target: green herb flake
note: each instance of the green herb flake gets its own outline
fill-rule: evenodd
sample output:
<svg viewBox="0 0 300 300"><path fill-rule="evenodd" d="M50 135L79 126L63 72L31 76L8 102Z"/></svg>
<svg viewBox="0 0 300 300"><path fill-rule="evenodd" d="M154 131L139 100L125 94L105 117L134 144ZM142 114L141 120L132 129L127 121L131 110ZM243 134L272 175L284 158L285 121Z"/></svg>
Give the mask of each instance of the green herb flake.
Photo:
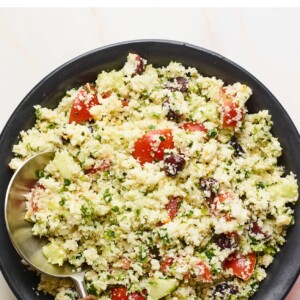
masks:
<svg viewBox="0 0 300 300"><path fill-rule="evenodd" d="M256 185L257 189L264 189L265 188L265 184L262 182L258 182Z"/></svg>
<svg viewBox="0 0 300 300"><path fill-rule="evenodd" d="M249 172L251 171L245 170L244 172L245 176L245 180L246 179L250 178L251 173Z"/></svg>
<svg viewBox="0 0 300 300"><path fill-rule="evenodd" d="M49 129L54 129L58 124L56 122L52 122L46 127Z"/></svg>
<svg viewBox="0 0 300 300"><path fill-rule="evenodd" d="M112 194L111 196L110 191L108 187L104 192L103 197L104 201L107 203L111 202L112 198Z"/></svg>
<svg viewBox="0 0 300 300"><path fill-rule="evenodd" d="M191 210L182 214L182 217L187 217L192 216L194 212Z"/></svg>
<svg viewBox="0 0 300 300"><path fill-rule="evenodd" d="M40 179L41 178L45 176L44 171L42 170L37 170L36 173L36 177Z"/></svg>
<svg viewBox="0 0 300 300"><path fill-rule="evenodd" d="M66 198L62 197L60 201L59 202L60 206L64 206L66 202Z"/></svg>
<svg viewBox="0 0 300 300"><path fill-rule="evenodd" d="M107 230L105 233L108 238L115 238L116 237L115 232L111 230Z"/></svg>
<svg viewBox="0 0 300 300"><path fill-rule="evenodd" d="M169 236L166 228L162 228L159 234L160 234L160 237L163 243L164 244L168 244L170 242L170 238Z"/></svg>
<svg viewBox="0 0 300 300"><path fill-rule="evenodd" d="M41 118L41 113L40 109L36 109L35 111L35 115L38 120L42 119Z"/></svg>
<svg viewBox="0 0 300 300"><path fill-rule="evenodd" d="M143 246L140 246L139 251L139 260L140 262L144 262L148 260L148 248L144 248Z"/></svg>
<svg viewBox="0 0 300 300"><path fill-rule="evenodd" d="M115 206L110 209L114 212L119 212L120 210L118 206Z"/></svg>
<svg viewBox="0 0 300 300"><path fill-rule="evenodd" d="M93 219L94 211L92 204L90 200L84 197L83 198L85 202L81 207L81 211L83 215L86 219L91 220Z"/></svg>
<svg viewBox="0 0 300 300"><path fill-rule="evenodd" d="M208 131L207 135L209 138L213 138L217 136L218 134L217 130L215 129L211 129L209 130Z"/></svg>
<svg viewBox="0 0 300 300"><path fill-rule="evenodd" d="M75 296L69 292L68 292L64 294L66 295L65 296L69 297L71 300L74 300L75 298Z"/></svg>
<svg viewBox="0 0 300 300"><path fill-rule="evenodd" d="M102 137L99 135L98 135L94 137L96 138L95 139L99 141L100 143L102 141Z"/></svg>
<svg viewBox="0 0 300 300"><path fill-rule="evenodd" d="M160 135L159 138L161 141L165 141L166 139L164 136Z"/></svg>
<svg viewBox="0 0 300 300"><path fill-rule="evenodd" d="M96 296L98 296L98 294L97 290L92 282L90 285L89 283L87 290L89 294Z"/></svg>
<svg viewBox="0 0 300 300"><path fill-rule="evenodd" d="M69 179L65 178L64 179L64 184L63 184L65 187L70 185L71 183L71 181Z"/></svg>
<svg viewBox="0 0 300 300"><path fill-rule="evenodd" d="M135 213L137 217L139 217L141 213L141 208L140 210L139 208L135 210Z"/></svg>
<svg viewBox="0 0 300 300"><path fill-rule="evenodd" d="M206 255L208 259L210 259L215 256L214 252L213 251L208 249L208 250L205 251L205 255Z"/></svg>
<svg viewBox="0 0 300 300"><path fill-rule="evenodd" d="M188 146L190 149L192 147L194 142L192 141L190 141L190 144L189 142Z"/></svg>

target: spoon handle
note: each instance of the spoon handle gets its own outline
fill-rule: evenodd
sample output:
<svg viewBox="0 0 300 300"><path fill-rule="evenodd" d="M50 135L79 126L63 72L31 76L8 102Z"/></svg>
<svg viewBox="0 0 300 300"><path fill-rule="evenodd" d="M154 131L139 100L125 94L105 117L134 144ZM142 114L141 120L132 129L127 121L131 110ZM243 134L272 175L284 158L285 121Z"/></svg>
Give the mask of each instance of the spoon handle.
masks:
<svg viewBox="0 0 300 300"><path fill-rule="evenodd" d="M76 286L77 291L80 298L86 297L88 295L85 287L84 278L84 272L76 274L75 274L71 276Z"/></svg>

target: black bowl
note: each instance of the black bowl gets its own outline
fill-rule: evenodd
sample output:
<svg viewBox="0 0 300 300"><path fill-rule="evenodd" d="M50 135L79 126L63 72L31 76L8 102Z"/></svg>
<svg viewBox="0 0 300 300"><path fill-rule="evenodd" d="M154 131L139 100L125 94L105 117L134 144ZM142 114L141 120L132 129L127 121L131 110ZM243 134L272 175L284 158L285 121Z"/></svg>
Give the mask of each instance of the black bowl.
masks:
<svg viewBox="0 0 300 300"><path fill-rule="evenodd" d="M279 140L283 148L283 153L279 163L284 165L287 173L291 171L300 179L300 158L299 154L300 144L299 134L291 120L281 105L265 86L249 73L239 66L220 55L199 47L180 42L156 40L142 40L138 41L125 42L100 48L79 56L55 70L33 88L16 109L5 126L0 138L0 179L0 198L2 202L0 206L0 259L1 269L6 280L18 299L22 300L43 299L53 299L52 297L44 295L37 296L33 289L39 280L33 272L26 270L11 243L6 230L4 218L4 204L5 194L12 172L8 167L8 163L12 157L12 146L17 142L20 131L32 127L35 121L33 105L39 104L51 108L55 108L67 90L75 86L79 86L87 82L94 81L98 73L102 70L118 69L122 67L129 52L138 53L155 66L167 65L172 60L180 62L187 66L194 66L203 74L220 78L226 83L233 83L239 81L246 84L252 88L253 93L247 105L250 112L256 112L262 109L268 109L274 122L273 133ZM268 277L261 283L259 290L252 299L281 300L286 296L299 274L300 264L299 250L300 246L300 201L296 206L295 225L288 230L287 241L275 258L274 262L267 270Z"/></svg>

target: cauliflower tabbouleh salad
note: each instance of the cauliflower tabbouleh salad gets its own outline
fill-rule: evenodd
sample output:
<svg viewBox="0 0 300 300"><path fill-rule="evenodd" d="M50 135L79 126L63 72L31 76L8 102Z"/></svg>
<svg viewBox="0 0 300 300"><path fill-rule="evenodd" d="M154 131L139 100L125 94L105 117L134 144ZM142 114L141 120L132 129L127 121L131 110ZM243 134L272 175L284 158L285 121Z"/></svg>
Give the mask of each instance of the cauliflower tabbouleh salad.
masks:
<svg viewBox="0 0 300 300"><path fill-rule="evenodd" d="M292 204L298 199L298 188L294 174L284 175L284 168L276 164L282 150L278 141L270 132L272 122L267 110L248 115L245 103L253 91L241 82L226 86L222 80L203 76L194 68L172 61L167 67L155 68L138 55L130 53L122 70L99 73L96 81L69 91L54 110L35 105L37 121L34 127L21 134L21 140L13 149L15 156L9 164L15 170L28 158L42 151L55 151L55 157L38 175L38 183L27 196L26 220L33 223L32 235L48 238L49 243L42 249L50 264L61 265L68 261L76 270L85 264L91 267L85 276L89 299L133 300L234 299L247 299L255 292L266 275L265 270L284 241L287 227L293 223ZM41 275L39 290L52 294L56 300L68 300L78 298L71 281Z"/></svg>

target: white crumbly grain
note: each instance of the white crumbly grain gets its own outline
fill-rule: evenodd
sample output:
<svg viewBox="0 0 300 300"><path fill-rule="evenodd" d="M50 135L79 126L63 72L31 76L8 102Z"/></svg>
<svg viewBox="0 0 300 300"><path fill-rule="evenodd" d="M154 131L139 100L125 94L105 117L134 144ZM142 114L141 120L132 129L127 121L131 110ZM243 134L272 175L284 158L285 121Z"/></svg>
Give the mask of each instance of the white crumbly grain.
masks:
<svg viewBox="0 0 300 300"><path fill-rule="evenodd" d="M293 211L288 204L293 203L298 199L298 189L295 176L291 174L284 176L284 169L276 164L282 150L279 142L270 132L272 126L271 115L265 110L252 114L247 113L246 102L252 93L251 88L239 82L228 86L220 79L201 76L196 69L174 62L165 67L155 68L137 54L130 53L124 67L118 71L103 71L98 75L95 86L99 104L89 108L90 120L81 124L69 121L70 112L75 98L85 102L79 88L70 90L55 109L35 106L37 121L34 127L20 133L21 141L12 148L15 156L8 165L15 170L28 158L39 152L55 151L55 158L46 167L37 187L26 195L27 205L26 219L33 223L32 235L48 237L49 242L44 248L44 253L50 263L61 265L67 261L79 270L85 263L91 268L86 274L87 286L90 292L98 294L98 299L110 299L111 287L117 285L130 287L130 292L140 291L149 287L149 279L167 277L179 279L179 288L165 298L171 300L216 299L216 285L225 281L239 289L237 295L246 300L255 291L255 287L266 275L264 268L272 262L273 256L283 242L287 226L293 223ZM185 158L185 167L177 174L174 166L169 166L173 176L166 176L163 161L142 164L132 156L137 140L149 131L166 128L172 130L174 149L168 150L168 155L179 154ZM245 282L224 266L224 261L233 253L240 253L246 257L253 252L257 253L256 266L250 279ZM56 300L77 299L77 295L70 282L42 275L39 290L54 295ZM232 100L238 107L234 119L238 124L233 128L224 128L224 116L231 111L224 103ZM201 190L200 179L214 178L218 183L216 190ZM151 140L152 158L164 142L159 134L155 134ZM203 124L206 130L198 131L187 131L182 124L187 122ZM173 196L178 197L180 204L172 218L168 206ZM230 141L234 135L243 150L239 154ZM180 80L186 80L187 92L181 92ZM243 276L250 270L250 261L246 260ZM167 119L170 112L178 114L178 120ZM167 259L172 262L162 271L162 266ZM91 104L91 94L86 101ZM79 113L83 108L77 105Z"/></svg>

